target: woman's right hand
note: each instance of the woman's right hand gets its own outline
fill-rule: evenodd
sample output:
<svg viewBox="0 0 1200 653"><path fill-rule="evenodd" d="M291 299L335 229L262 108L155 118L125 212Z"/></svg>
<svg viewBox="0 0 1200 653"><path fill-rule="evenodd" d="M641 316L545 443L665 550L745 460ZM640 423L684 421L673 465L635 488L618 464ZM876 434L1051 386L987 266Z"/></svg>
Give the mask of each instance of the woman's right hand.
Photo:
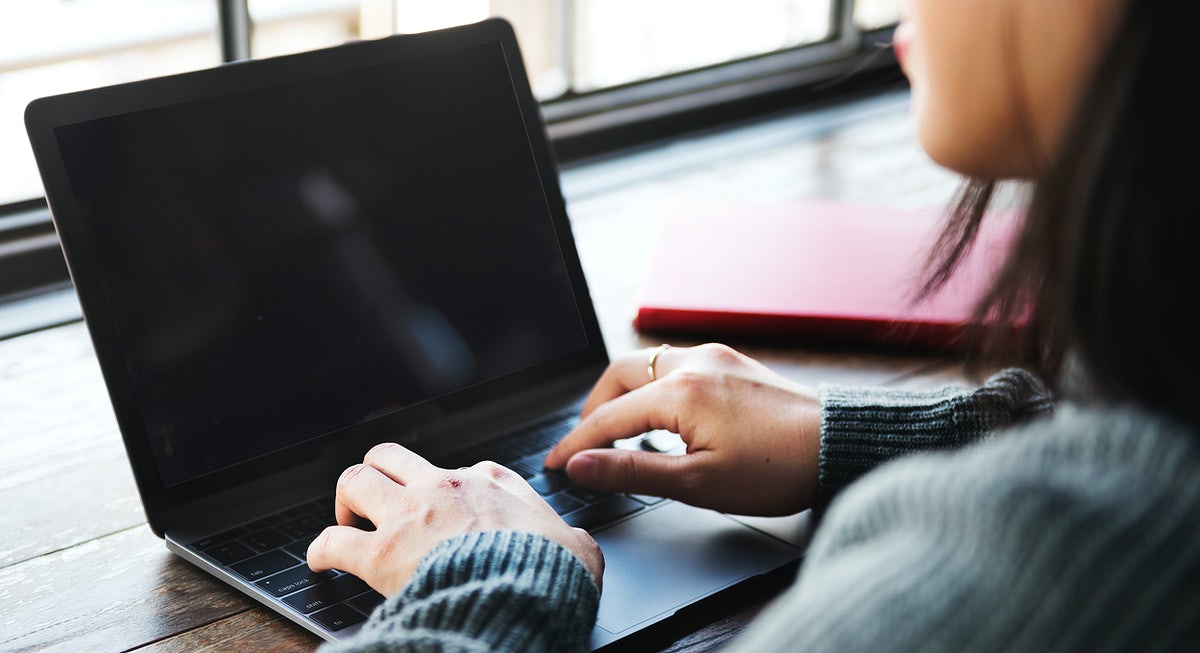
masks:
<svg viewBox="0 0 1200 653"><path fill-rule="evenodd" d="M654 380L647 367L653 350L635 351L612 361L586 401L579 425L549 453L544 464L551 469L564 469L574 482L597 489L664 496L699 506L737 514L785 515L810 507L816 490L821 409L816 394L808 388L788 381L759 363L723 345L710 344L691 348L671 348L660 351L653 364ZM606 448L618 439L627 438L655 429L665 429L680 435L687 446L687 453L676 457L653 452Z"/></svg>

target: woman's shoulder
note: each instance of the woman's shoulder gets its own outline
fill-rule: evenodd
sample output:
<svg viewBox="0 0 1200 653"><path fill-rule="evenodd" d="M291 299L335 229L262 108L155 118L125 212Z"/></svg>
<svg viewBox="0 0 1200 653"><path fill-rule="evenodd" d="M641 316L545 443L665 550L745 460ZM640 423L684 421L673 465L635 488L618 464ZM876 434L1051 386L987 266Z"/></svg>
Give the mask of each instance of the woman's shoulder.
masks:
<svg viewBox="0 0 1200 653"><path fill-rule="evenodd" d="M877 594L887 616L880 641L896 637L897 629L914 629L912 640L931 650L972 650L1005 641L1001 649L1095 650L1110 645L1116 649L1171 650L1192 637L1200 614L1200 439L1194 431L1154 414L1131 408L1089 408L1060 404L1055 414L955 452L914 455L884 466L847 488L832 504L812 542L800 582L811 591L827 586L867 588L846 609L869 604Z"/></svg>
<svg viewBox="0 0 1200 653"><path fill-rule="evenodd" d="M939 472L949 477L968 475L977 478L986 491L1000 493L995 501L1029 502L1031 493L1037 495L1033 502L1067 511L1136 515L1142 519L1183 519L1185 514L1200 529L1200 434L1196 429L1154 412L1130 406L1084 406L1065 402L1050 416L1016 428L962 452L961 465L952 465Z"/></svg>
<svg viewBox="0 0 1200 653"><path fill-rule="evenodd" d="M1200 457L1200 431L1159 414L1132 406L1089 406L1063 402L1047 416L1010 428L974 445L957 451L911 456L883 469L874 481L897 480L912 476L947 482L1018 484L1050 485L1086 478L1089 486L1099 477L1111 475L1123 477L1127 482L1142 477L1147 484L1200 483Z"/></svg>
<svg viewBox="0 0 1200 653"><path fill-rule="evenodd" d="M1200 487L1200 431L1166 416L1134 406L1086 405L1063 403L1050 416L1021 425L962 452L962 472L943 470L948 474L966 473L978 475L993 484L1028 483L1047 488L1078 485L1085 491L1084 499L1120 503L1137 502L1139 496L1130 492L1170 491L1179 493L1180 500L1200 499L1200 495L1183 492L1185 487ZM1125 484L1125 491L1111 496L1102 491L1110 484Z"/></svg>
<svg viewBox="0 0 1200 653"><path fill-rule="evenodd" d="M1195 429L1154 413L1134 407L1098 407L1063 403L1051 415L1017 426L979 443L956 451L911 455L875 471L838 498L839 512L882 501L899 506L911 502L913 510L925 507L942 514L960 509L1003 508L1010 502L1055 505L1060 511L1072 506L1084 511L1101 505L1120 510L1140 509L1153 498L1200 512L1200 434ZM1156 501L1153 506L1165 508L1166 504Z"/></svg>
<svg viewBox="0 0 1200 653"><path fill-rule="evenodd" d="M1172 420L1132 407L1085 407L1063 404L1051 415L952 453L914 455L885 466L848 488L834 503L814 539L807 564L832 564L867 549L887 549L887 557L949 565L957 573L937 575L945 590L982 601L981 614L1018 629L1036 640L1080 620L1095 632L1080 634L1082 643L1097 635L1133 637L1151 626L1169 629L1194 621L1200 597L1200 434ZM1028 612L1029 602L1040 606L1034 615ZM1046 596L1056 597L1054 605L1046 605ZM1130 601L1142 607L1130 612Z"/></svg>
<svg viewBox="0 0 1200 653"><path fill-rule="evenodd" d="M993 459L1005 460L1017 456L1047 461L1056 465L1075 463L1085 467L1095 466L1098 470L1124 470L1132 472L1139 468L1149 468L1156 480L1164 481L1175 477L1163 473L1171 470L1185 471L1200 464L1200 431L1164 415L1134 406L1088 405L1064 402L1047 417L1024 424L1005 432L976 448L965 452L968 463Z"/></svg>

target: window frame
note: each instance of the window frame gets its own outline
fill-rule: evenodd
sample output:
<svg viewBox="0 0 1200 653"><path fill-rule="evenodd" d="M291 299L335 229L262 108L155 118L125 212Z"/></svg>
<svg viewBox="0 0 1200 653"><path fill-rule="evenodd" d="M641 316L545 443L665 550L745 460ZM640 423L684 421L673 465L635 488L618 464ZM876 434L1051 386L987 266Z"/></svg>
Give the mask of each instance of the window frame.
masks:
<svg viewBox="0 0 1200 653"><path fill-rule="evenodd" d="M863 32L854 22L854 0L836 0L831 4L833 36L825 41L587 93L571 94L541 102L548 132L559 163L567 165L697 130L713 128L721 124L817 104L849 95L894 88L906 84L890 48L892 27ZM39 294L71 288L69 276L44 198L36 198L0 206L0 307ZM250 57L252 24L247 0L217 0L222 58L226 63ZM569 8L573 0L560 0Z"/></svg>

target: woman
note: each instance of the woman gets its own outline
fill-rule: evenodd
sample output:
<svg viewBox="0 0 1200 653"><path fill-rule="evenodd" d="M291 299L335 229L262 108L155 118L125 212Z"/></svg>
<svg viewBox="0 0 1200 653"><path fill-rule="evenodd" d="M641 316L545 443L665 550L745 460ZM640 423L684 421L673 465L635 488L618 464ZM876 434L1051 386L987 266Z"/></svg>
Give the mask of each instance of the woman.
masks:
<svg viewBox="0 0 1200 653"><path fill-rule="evenodd" d="M1200 22L1200 2L1178 0L909 0L896 39L897 54L911 80L921 143L935 161L978 180L1029 178L1035 185L1021 239L979 316L1028 326L1017 347L1051 383L1057 404L1035 376L1013 369L975 389L925 392L829 387L813 394L727 348L662 349L617 359L597 384L578 427L546 459L586 486L665 495L726 511L783 514L814 506L825 514L796 582L733 646L740 650L1180 649L1200 646L1200 387L1193 373L1200 364L1200 346L1187 319L1200 287L1196 255L1200 201L1191 178L1200 168L1200 65L1187 37ZM399 446L375 448L338 482L338 526L325 530L308 551L313 568L346 568L390 597L356 640L330 650L573 650L585 646L595 612L603 559L588 534L568 527L516 475L486 462L467 470L441 471ZM992 188L989 181L973 181L940 244L930 284L943 280L974 233ZM607 443L652 428L676 430L688 443L688 455L672 458L603 448ZM356 514L377 524L373 533L352 528Z"/></svg>

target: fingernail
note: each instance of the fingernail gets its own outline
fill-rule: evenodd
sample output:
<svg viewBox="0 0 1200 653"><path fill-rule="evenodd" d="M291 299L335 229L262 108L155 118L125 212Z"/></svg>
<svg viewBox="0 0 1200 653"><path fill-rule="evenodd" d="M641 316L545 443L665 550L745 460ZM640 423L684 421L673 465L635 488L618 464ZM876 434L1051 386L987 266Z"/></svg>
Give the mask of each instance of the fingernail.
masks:
<svg viewBox="0 0 1200 653"><path fill-rule="evenodd" d="M596 457L585 453L574 455L567 463L567 472L570 477L575 480L584 482L592 480L595 476L598 463Z"/></svg>

